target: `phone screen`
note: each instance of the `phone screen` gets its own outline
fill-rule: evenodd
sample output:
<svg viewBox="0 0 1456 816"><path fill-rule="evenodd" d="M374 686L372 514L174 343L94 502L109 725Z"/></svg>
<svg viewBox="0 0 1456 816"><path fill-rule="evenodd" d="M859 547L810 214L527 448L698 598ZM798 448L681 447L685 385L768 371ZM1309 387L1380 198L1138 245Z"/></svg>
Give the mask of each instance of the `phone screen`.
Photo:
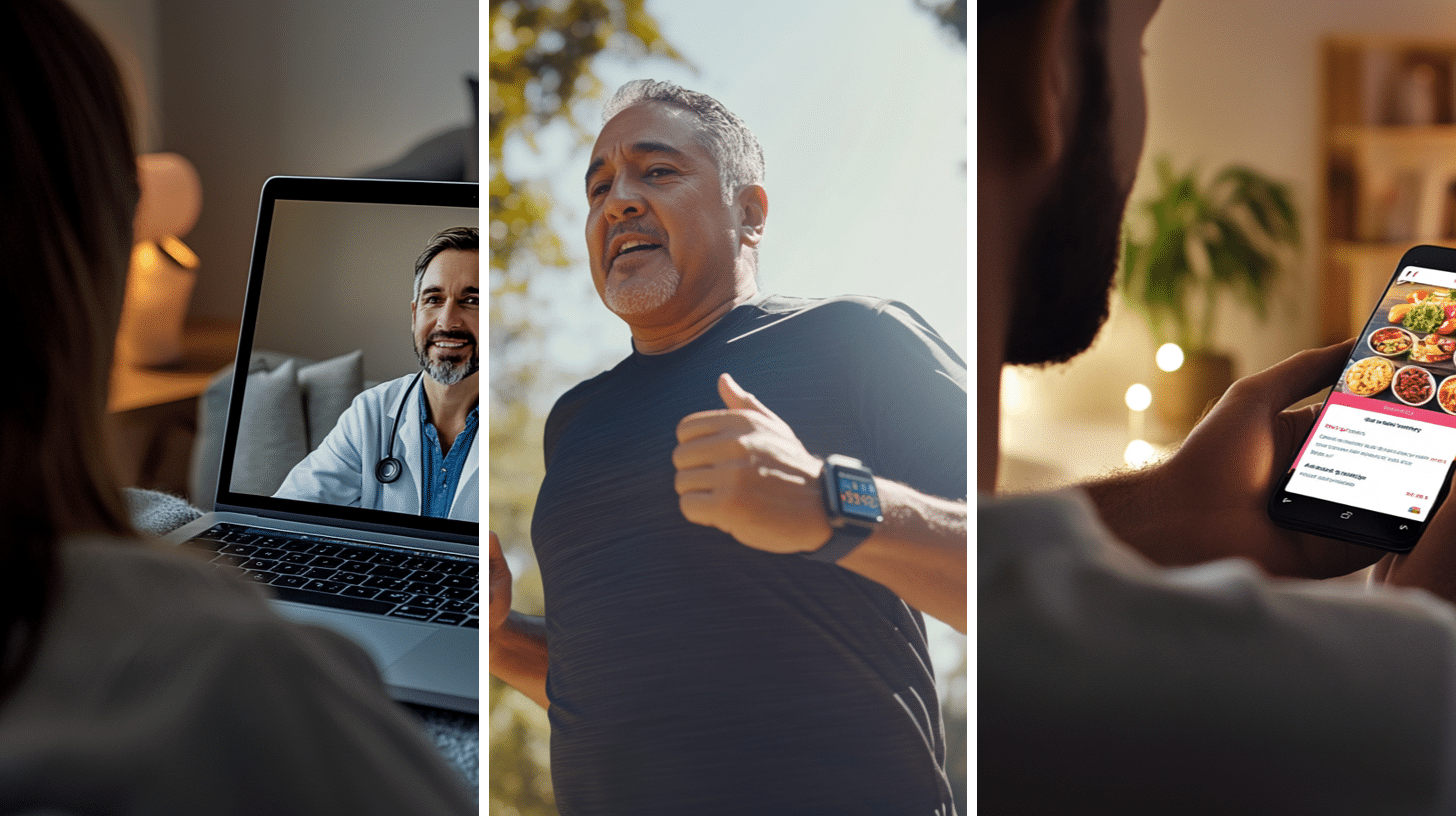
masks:
<svg viewBox="0 0 1456 816"><path fill-rule="evenodd" d="M1287 527L1395 551L1410 550L1448 492L1456 448L1456 250L1423 246L1407 251L1361 333L1341 375L1286 475L1276 485L1268 507L1273 521Z"/></svg>

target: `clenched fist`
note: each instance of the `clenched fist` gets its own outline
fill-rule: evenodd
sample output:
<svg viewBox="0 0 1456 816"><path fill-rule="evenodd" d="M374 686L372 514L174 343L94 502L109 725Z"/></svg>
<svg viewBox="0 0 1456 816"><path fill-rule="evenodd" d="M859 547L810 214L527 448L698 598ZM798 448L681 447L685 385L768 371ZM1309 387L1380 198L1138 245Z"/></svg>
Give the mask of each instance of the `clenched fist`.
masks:
<svg viewBox="0 0 1456 816"><path fill-rule="evenodd" d="M819 477L824 463L806 450L790 427L725 373L718 380L718 391L726 408L693 413L679 422L673 460L676 469L675 486L683 515L691 522L723 530L747 546L770 552L791 553L816 550L829 539L831 531L823 505Z"/></svg>

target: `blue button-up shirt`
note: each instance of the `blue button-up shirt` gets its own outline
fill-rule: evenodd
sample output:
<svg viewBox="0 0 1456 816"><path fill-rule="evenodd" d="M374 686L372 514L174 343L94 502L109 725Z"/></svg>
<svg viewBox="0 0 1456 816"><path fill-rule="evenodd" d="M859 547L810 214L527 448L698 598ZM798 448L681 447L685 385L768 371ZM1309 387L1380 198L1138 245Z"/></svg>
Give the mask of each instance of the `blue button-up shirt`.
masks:
<svg viewBox="0 0 1456 816"><path fill-rule="evenodd" d="M478 406L468 415L465 427L455 439L447 455L442 452L438 432L429 419L425 389L421 386L419 404L424 468L421 504L424 516L447 518L461 477L468 454L476 435L478 424Z"/></svg>

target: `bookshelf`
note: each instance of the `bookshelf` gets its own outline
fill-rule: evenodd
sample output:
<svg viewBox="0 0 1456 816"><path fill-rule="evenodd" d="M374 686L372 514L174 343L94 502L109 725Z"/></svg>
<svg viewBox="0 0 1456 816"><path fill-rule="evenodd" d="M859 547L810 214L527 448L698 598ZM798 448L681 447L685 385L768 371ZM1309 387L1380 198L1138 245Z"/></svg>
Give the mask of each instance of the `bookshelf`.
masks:
<svg viewBox="0 0 1456 816"><path fill-rule="evenodd" d="M1323 45L1321 148L1322 183L1319 218L1320 262L1324 270L1319 329L1322 341L1334 342L1357 333L1405 249L1420 242L1456 246L1456 43L1397 38L1347 36L1328 38Z"/></svg>

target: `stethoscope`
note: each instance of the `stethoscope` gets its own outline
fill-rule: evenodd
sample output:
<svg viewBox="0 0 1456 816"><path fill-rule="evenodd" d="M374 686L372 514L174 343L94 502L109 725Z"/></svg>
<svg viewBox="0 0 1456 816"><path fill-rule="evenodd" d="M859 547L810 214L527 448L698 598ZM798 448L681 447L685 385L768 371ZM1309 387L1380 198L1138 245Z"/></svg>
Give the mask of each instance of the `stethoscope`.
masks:
<svg viewBox="0 0 1456 816"><path fill-rule="evenodd" d="M383 484L390 484L396 481L402 473L404 467L402 461L392 455L393 444L398 434L398 427L401 419L408 409L407 405L409 394L415 389L424 373L423 370L416 375L401 400L400 406L396 413L386 452L386 456L377 463L375 470L376 479Z"/></svg>

